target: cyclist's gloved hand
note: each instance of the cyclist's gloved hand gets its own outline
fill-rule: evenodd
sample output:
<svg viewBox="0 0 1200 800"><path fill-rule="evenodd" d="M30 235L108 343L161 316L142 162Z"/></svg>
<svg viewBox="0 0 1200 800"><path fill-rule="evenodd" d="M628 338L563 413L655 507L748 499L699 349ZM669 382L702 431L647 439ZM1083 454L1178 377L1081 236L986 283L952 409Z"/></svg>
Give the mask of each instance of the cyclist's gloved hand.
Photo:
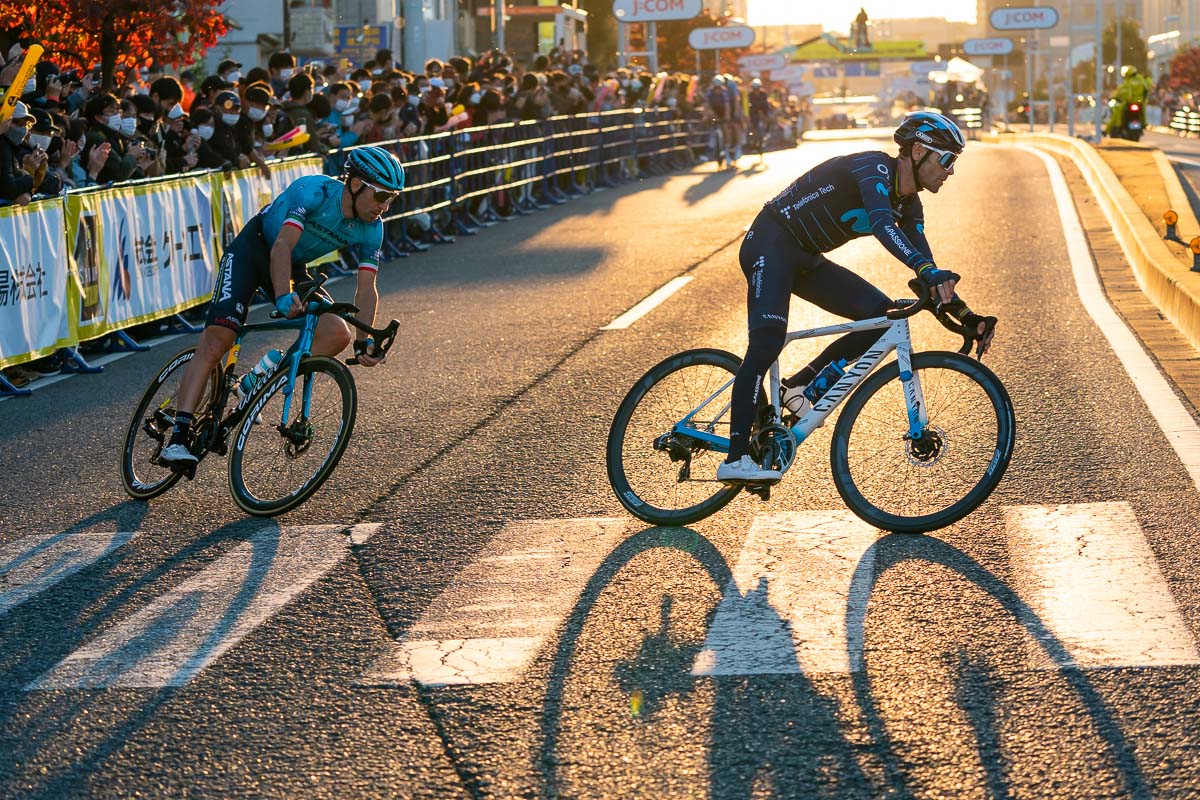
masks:
<svg viewBox="0 0 1200 800"><path fill-rule="evenodd" d="M996 316L982 316L968 310L959 318L963 325L977 334L977 357L982 358L989 348L993 338L997 321Z"/></svg>
<svg viewBox="0 0 1200 800"><path fill-rule="evenodd" d="M299 298L298 294L294 292L289 293L276 298L274 305L278 313L286 317L293 317L293 306L298 304Z"/></svg>
<svg viewBox="0 0 1200 800"><path fill-rule="evenodd" d="M960 276L952 271L939 269L930 262L917 269L917 276L930 288L936 288L936 294L940 303L950 302L954 296L954 287Z"/></svg>

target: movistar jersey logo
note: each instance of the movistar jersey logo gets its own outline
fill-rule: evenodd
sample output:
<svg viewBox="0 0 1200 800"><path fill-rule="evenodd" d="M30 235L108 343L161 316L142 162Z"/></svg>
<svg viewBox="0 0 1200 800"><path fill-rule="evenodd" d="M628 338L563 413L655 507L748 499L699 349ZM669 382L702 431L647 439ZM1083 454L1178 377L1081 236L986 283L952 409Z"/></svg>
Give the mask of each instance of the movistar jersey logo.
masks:
<svg viewBox="0 0 1200 800"><path fill-rule="evenodd" d="M853 220L852 230L857 233L862 234L867 234L871 233L871 228L868 221L868 216L865 209L860 208L858 209L853 209L842 215L840 219L843 223Z"/></svg>

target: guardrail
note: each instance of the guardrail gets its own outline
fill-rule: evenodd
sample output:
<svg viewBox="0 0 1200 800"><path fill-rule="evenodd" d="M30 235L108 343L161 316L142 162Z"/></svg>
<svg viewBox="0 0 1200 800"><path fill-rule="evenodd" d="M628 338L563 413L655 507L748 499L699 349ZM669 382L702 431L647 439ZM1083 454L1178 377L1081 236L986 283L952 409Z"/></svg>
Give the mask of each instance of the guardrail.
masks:
<svg viewBox="0 0 1200 800"><path fill-rule="evenodd" d="M93 371L76 346L103 337L108 350L145 349L126 332L131 326L166 320L177 330L196 330L180 314L207 302L222 250L252 215L301 174L338 173L349 149L331 154L324 163L314 157L273 161L270 180L253 170L199 172L106 187L91 187L23 206L0 207L0 369L61 351L68 356L69 370ZM398 259L500 221L502 211L520 216L620 182L688 166L707 145L709 126L697 112L685 118L673 109L625 109L463 129L433 135L372 143L393 151L405 165L408 183L385 220L384 253ZM350 253L335 255L327 269L347 274L356 267ZM0 396L29 393L13 386L0 373Z"/></svg>

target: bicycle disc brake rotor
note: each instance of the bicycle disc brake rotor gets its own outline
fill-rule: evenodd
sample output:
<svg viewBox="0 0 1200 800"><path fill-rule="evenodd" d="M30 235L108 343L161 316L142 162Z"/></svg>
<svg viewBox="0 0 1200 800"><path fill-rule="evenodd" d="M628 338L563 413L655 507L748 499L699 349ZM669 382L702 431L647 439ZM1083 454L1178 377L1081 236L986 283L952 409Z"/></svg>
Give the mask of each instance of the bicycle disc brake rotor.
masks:
<svg viewBox="0 0 1200 800"><path fill-rule="evenodd" d="M314 427L308 420L302 417L294 421L285 428L279 429L285 440L285 454L292 458L299 457L308 449L313 440L315 432Z"/></svg>
<svg viewBox="0 0 1200 800"><path fill-rule="evenodd" d="M927 427L919 438L906 437L905 442L906 457L910 464L922 467L931 467L939 461L948 451L948 444L944 431L938 428Z"/></svg>

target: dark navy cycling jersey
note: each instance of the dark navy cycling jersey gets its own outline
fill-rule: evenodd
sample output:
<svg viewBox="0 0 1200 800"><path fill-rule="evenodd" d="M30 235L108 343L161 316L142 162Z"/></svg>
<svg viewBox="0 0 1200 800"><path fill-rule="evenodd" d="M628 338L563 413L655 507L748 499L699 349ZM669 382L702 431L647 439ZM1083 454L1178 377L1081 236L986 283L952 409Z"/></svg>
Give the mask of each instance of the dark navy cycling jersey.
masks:
<svg viewBox="0 0 1200 800"><path fill-rule="evenodd" d="M831 158L803 175L765 205L789 230L803 249L812 253L826 253L856 238L873 235L899 260L914 270L934 262L924 231L923 206L916 194L900 197L897 186L897 159L878 150Z"/></svg>

